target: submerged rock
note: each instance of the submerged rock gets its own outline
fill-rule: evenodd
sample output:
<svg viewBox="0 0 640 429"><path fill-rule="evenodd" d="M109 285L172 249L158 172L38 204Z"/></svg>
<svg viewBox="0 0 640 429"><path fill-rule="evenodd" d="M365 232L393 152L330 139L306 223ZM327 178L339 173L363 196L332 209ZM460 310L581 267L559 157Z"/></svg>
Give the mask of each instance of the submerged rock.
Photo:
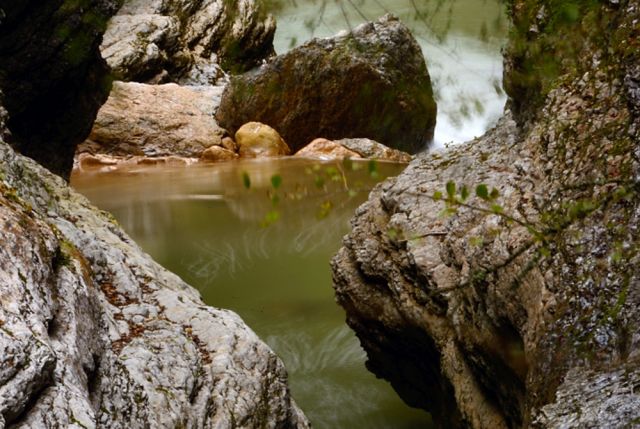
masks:
<svg viewBox="0 0 640 429"><path fill-rule="evenodd" d="M240 156L245 158L266 157L289 155L290 151L289 147L276 130L264 124L257 122L249 122L240 127L235 134Z"/></svg>
<svg viewBox="0 0 640 429"><path fill-rule="evenodd" d="M223 71L239 72L249 69L273 54L273 38L276 26L275 21L267 12L262 0L242 0L238 1L210 0L195 1L177 0L147 1L137 0L125 0L125 4L118 13L109 23L101 49L103 55L119 80L145 82L150 80L179 82L187 84L212 84L223 75Z"/></svg>
<svg viewBox="0 0 640 429"><path fill-rule="evenodd" d="M1 101L11 117L6 123L11 133L10 142L14 148L37 161L62 177L68 177L71 170L76 145L86 138L100 106L108 96L110 86L107 67L98 49L106 22L116 11L120 3L116 0L103 0L87 2L74 2L58 0L43 2L28 0L8 0L2 2L0 17L0 88L6 97Z"/></svg>
<svg viewBox="0 0 640 429"><path fill-rule="evenodd" d="M406 27L395 17L388 15L375 22L363 24L347 34L325 39L315 39L276 58L257 69L233 78L226 88L216 116L221 126L234 133L245 122L258 121L276 128L295 152L316 138L321 137L333 140L350 137L368 137L391 147L414 153L424 149L432 140L436 114L436 106L433 98L430 79L420 47Z"/></svg>
<svg viewBox="0 0 640 429"><path fill-rule="evenodd" d="M511 37L524 37L528 44L512 43L521 61L513 62L514 52L508 52L508 81L517 94L539 92L534 98L516 100L517 126L509 114L482 138L416 158L401 175L378 186L354 216L353 228L332 263L336 297L368 355L367 368L390 382L407 404L429 410L441 428L531 428L636 427L640 421L640 393L634 388L640 379L640 166L638 155L640 119L632 83L639 52L632 41L640 23L640 1L580 3L575 19L545 27L545 16L558 16L561 3L516 0L513 9L517 24ZM533 60L549 52L531 48L550 45L558 50L557 77L546 74L538 81L522 78ZM612 34L598 26L617 22ZM535 22L539 33L528 31Z"/></svg>
<svg viewBox="0 0 640 429"><path fill-rule="evenodd" d="M32 161L17 154L0 141L0 231L4 244L0 249L0 421L15 428L51 428L73 426L118 428L231 427L306 428L308 423L289 395L286 372L280 360L233 312L204 306L196 290L157 264L132 241L109 215L91 206L87 200L69 188L63 181Z"/></svg>
<svg viewBox="0 0 640 429"><path fill-rule="evenodd" d="M349 158L363 158L356 152L352 151L335 141L328 140L323 138L317 138L294 154L298 157L315 158L325 160L331 160Z"/></svg>
<svg viewBox="0 0 640 429"><path fill-rule="evenodd" d="M117 156L137 156L158 157L175 155L185 157L199 157L203 150L213 145L222 145L222 140L226 132L218 126L213 117L215 102L221 91L220 87L183 87L175 84L151 85L136 83L115 82L109 98L99 112L90 135L86 141L77 148L77 153L103 154Z"/></svg>
<svg viewBox="0 0 640 429"><path fill-rule="evenodd" d="M360 158L373 159L381 161L402 162L408 162L412 159L411 155L401 151L389 148L379 143L372 140L363 138L349 139L345 139L333 141L321 138L318 138L297 152L294 156L314 158L329 160L329 159Z"/></svg>

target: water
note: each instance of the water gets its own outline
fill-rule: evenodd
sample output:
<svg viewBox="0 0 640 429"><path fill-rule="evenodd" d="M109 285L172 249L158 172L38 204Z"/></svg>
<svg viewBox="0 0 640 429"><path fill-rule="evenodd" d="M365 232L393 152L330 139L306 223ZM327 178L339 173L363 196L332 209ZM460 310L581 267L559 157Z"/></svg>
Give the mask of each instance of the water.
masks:
<svg viewBox="0 0 640 429"><path fill-rule="evenodd" d="M327 37L355 26L367 20L373 20L388 12L395 14L409 27L423 49L438 105L438 113L433 146L440 147L446 144L464 142L482 134L495 123L502 113L506 97L501 87L502 77L502 57L500 51L507 32L507 19L502 1L498 0L281 0L274 14L278 23L274 44L277 52L281 53L313 37Z"/></svg>
<svg viewBox="0 0 640 429"><path fill-rule="evenodd" d="M105 174L74 173L71 184L100 207L113 213L125 230L160 263L199 289L207 304L234 310L278 353L287 367L294 397L316 428L339 429L378 428L417 429L431 426L428 413L406 407L386 382L377 379L364 368L365 355L353 333L344 323L345 314L334 302L328 261L339 247L355 208L365 200L369 190L378 180L401 171L404 165L379 163L372 169L366 162L356 163L354 168L340 163L322 163L290 158L278 160L243 161L169 169L165 167L149 167ZM267 226L261 226L275 208L280 218ZM271 179L275 174L282 178L282 185L274 191ZM250 189L244 187L242 177L245 171L251 179ZM279 197L277 204L271 203L275 192Z"/></svg>

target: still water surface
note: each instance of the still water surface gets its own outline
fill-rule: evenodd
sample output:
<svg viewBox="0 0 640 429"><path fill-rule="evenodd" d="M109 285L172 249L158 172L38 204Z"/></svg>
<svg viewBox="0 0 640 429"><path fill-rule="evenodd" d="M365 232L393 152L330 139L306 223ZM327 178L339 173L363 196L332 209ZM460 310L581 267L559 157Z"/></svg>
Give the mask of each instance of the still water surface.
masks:
<svg viewBox="0 0 640 429"><path fill-rule="evenodd" d="M460 143L481 135L496 122L502 113L506 98L502 90L502 62L501 49L507 34L507 21L504 1L498 0L274 0L280 6L274 13L278 24L274 44L277 52L281 53L314 37L328 37L366 21L373 20L389 12L399 17L413 33L423 50L438 104L438 113L433 146L440 147L449 142Z"/></svg>
<svg viewBox="0 0 640 429"><path fill-rule="evenodd" d="M149 168L102 174L74 173L71 184L101 208L110 211L137 243L160 263L200 290L206 304L235 310L280 355L288 370L294 397L316 428L336 429L381 428L416 429L430 427L429 414L405 406L386 382L377 379L364 368L365 355L354 335L344 323L345 314L334 302L328 261L339 247L356 207L364 201L371 187L386 176L398 174L405 165L378 163L372 178L367 162L355 164L355 170L340 163L325 163L289 158L278 160L243 161L173 169ZM280 200L275 206L280 218L268 226L263 226L267 213L274 210L272 198L276 192ZM282 184L274 193L271 177L281 176ZM250 189L245 188L242 178L244 171L251 177Z"/></svg>

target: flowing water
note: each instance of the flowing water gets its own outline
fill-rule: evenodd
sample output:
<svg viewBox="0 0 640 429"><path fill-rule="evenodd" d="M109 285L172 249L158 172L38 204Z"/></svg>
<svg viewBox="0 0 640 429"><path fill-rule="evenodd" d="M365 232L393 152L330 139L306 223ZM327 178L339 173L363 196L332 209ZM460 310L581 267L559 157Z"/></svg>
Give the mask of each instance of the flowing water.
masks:
<svg viewBox="0 0 640 429"><path fill-rule="evenodd" d="M274 43L277 52L281 53L313 37L327 37L390 12L399 17L413 33L423 50L438 104L438 113L433 146L440 147L449 142L455 143L464 142L482 134L495 123L502 113L506 98L501 88L502 74L502 57L500 51L507 33L507 20L503 2L499 0L274 0L279 5L275 14L278 25Z"/></svg>
<svg viewBox="0 0 640 429"><path fill-rule="evenodd" d="M328 261L340 246L341 238L349 229L348 221L378 180L401 172L403 165L357 163L352 166L288 158L175 168L151 167L106 173L74 172L71 184L90 198L98 207L112 212L127 232L157 261L199 289L207 304L234 310L280 355L289 371L293 396L317 429L406 429L431 427L429 414L405 406L386 382L377 379L364 368L366 356L344 321L344 313L334 302ZM410 27L424 50L439 106L435 139L436 146L467 140L484 132L500 116L505 98L500 89L502 68L500 49L507 28L500 1L494 0L274 0L281 5L276 11L278 26L275 43L279 53L314 36L328 36L392 11Z"/></svg>
<svg viewBox="0 0 640 429"><path fill-rule="evenodd" d="M345 314L334 302L329 265L330 258L340 246L341 238L349 230L349 219L374 185L385 177L398 174L404 166L399 164L326 163L291 158L276 160L244 161L170 169L158 167L107 173L74 173L71 184L101 208L110 211L129 234L160 263L199 289L206 303L236 311L282 358L289 372L293 396L317 429L390 428L406 429L431 427L428 413L406 407L385 381L378 380L364 368L365 355L353 333L344 323ZM271 179L278 176L282 183L276 190ZM248 189L244 186L243 175L245 171L251 183Z"/></svg>

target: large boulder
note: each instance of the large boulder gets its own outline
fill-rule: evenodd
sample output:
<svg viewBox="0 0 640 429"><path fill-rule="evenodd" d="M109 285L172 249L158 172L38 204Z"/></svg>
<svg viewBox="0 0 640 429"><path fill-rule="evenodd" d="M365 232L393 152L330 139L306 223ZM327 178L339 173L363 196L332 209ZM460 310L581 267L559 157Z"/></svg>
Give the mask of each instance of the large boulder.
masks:
<svg viewBox="0 0 640 429"><path fill-rule="evenodd" d="M99 112L88 139L76 149L78 153L103 154L115 156L138 156L157 157L173 155L198 158L203 150L211 146L221 146L225 131L216 124L213 113L222 89L214 86L188 87L179 86L175 84L151 85L136 83L114 82L110 96Z"/></svg>
<svg viewBox="0 0 640 429"><path fill-rule="evenodd" d="M7 0L0 5L0 88L6 95L3 102L10 115L7 125L11 132L10 142L17 150L41 163L52 171L67 178L71 170L76 145L86 138L99 108L108 96L110 85L107 67L98 50L108 18L119 8L119 0L102 0L87 2L77 2L54 0L45 2L28 0Z"/></svg>
<svg viewBox="0 0 640 429"><path fill-rule="evenodd" d="M113 70L117 79L131 81L177 82L187 84L212 84L223 75L223 70L229 72L241 72L255 66L274 53L272 43L275 30L275 20L268 14L262 0L243 0L239 1L211 0L188 1L184 0L125 0L125 4L118 13L109 23L101 49L104 57Z"/></svg>
<svg viewBox="0 0 640 429"><path fill-rule="evenodd" d="M637 94L637 38L640 2L566 2L518 0L511 5L516 21L507 59L510 64L506 78L512 95L540 93L513 101L517 123L508 114L496 128L477 140L416 158L401 175L378 186L353 219L353 228L333 262L336 296L368 354L368 368L391 383L408 404L430 410L439 427L458 428L613 428L636 427L640 421L640 222L640 113ZM539 67L541 55L555 67ZM527 75L538 70L543 76Z"/></svg>
<svg viewBox="0 0 640 429"><path fill-rule="evenodd" d="M350 137L364 137L373 139L391 147L414 153L426 148L432 139L436 116L436 105L433 98L430 78L419 46L407 28L395 17L387 15L374 22L363 24L349 33L326 39L315 39L274 59L258 69L233 78L225 90L216 116L221 126L234 133L245 122L258 121L276 128L293 150L296 151L320 136L331 140Z"/></svg>
<svg viewBox="0 0 640 429"><path fill-rule="evenodd" d="M233 312L204 306L197 291L157 264L124 233L110 215L95 208L83 197L72 190L60 179L31 160L19 155L0 140L0 234L3 240L0 254L0 427L47 429L63 427L108 428L214 428L308 428L308 423L290 396L286 372L280 360Z"/></svg>

